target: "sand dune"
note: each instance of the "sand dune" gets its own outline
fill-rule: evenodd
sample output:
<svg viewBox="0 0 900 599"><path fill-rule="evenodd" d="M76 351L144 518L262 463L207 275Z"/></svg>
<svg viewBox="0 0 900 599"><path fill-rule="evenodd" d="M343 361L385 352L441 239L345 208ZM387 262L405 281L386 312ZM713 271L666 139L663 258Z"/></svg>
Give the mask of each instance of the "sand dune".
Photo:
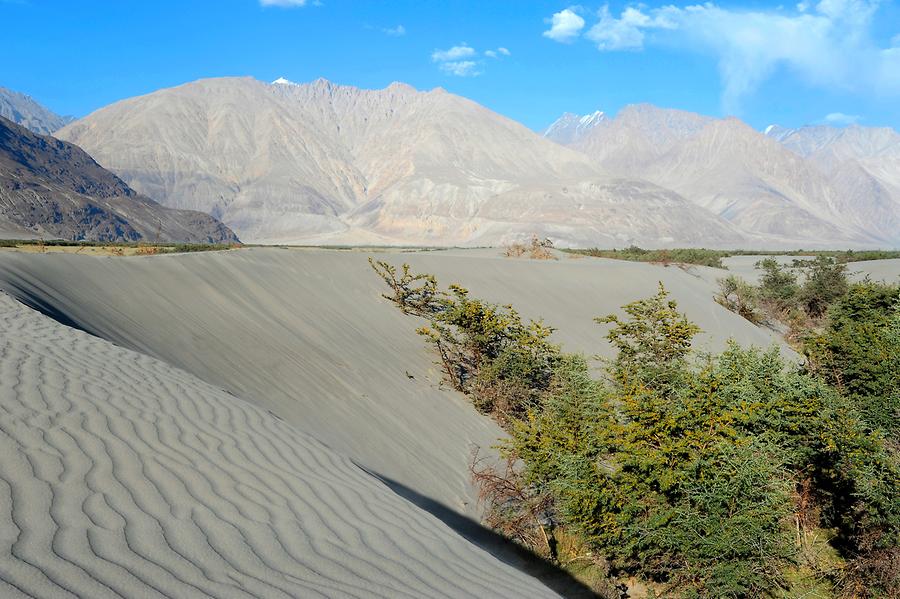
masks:
<svg viewBox="0 0 900 599"><path fill-rule="evenodd" d="M69 597L373 597L553 596L548 589L467 542L431 515L413 506L344 457L269 414L164 363L63 326L0 294L0 493L0 596Z"/></svg>
<svg viewBox="0 0 900 599"><path fill-rule="evenodd" d="M381 298L382 283L369 268L366 253L305 250L251 249L235 252L125 259L0 253L0 286L27 302L114 343L160 358L273 413L361 464L459 512L476 515L476 501L468 480L467 466L473 445L489 448L502 435L495 423L475 413L463 398L441 388L441 379L422 339L413 332L417 324ZM705 348L720 348L730 336L745 344L770 345L774 338L712 302L713 285L680 269L597 259L568 259L552 262L506 259L496 250L469 250L380 255L397 263L408 260L417 270L436 273L442 283L460 282L491 301L512 302L526 317L543 317L559 329L555 337L568 348L591 355L608 351L602 330L591 318L613 311L626 302L654 293L660 279L705 331L699 342Z"/></svg>
<svg viewBox="0 0 900 599"><path fill-rule="evenodd" d="M0 536L12 546L2 578L26 594L65 595L53 585L70 585L78 595L101 596L133 587L176 596L210 593L219 596L301 594L536 596L544 590L455 533L470 537L479 510L467 469L475 445L489 452L503 431L444 386L413 320L381 298L382 283L368 266L367 252L256 248L238 251L125 258L0 252L0 289L62 322L85 330L103 340L70 329L3 299L0 398L6 411L2 452L19 458L3 463L1 494L8 514ZM376 256L436 274L442 283L459 282L490 301L511 302L527 317L544 317L558 329L554 336L569 350L610 355L603 331L592 319L654 292L660 280L704 331L697 341L702 349L720 349L729 337L746 344L769 345L776 339L712 302L717 271L562 256L559 261L512 260L493 249L407 253L387 252ZM447 560L448 568L434 573L432 560ZM490 547L506 563L522 564Z"/></svg>

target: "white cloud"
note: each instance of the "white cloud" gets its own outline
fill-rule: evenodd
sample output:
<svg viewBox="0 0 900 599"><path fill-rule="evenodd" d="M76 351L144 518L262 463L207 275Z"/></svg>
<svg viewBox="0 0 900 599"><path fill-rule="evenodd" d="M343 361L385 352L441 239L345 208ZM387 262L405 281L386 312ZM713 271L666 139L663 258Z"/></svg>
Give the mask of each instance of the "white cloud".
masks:
<svg viewBox="0 0 900 599"><path fill-rule="evenodd" d="M492 58L499 58L502 56L510 56L511 54L507 48L503 47L499 47L495 50L486 50L484 53L485 56Z"/></svg>
<svg viewBox="0 0 900 599"><path fill-rule="evenodd" d="M434 50L431 57L434 62L456 61L460 59L472 57L476 55L476 51L465 43L460 44L462 45L454 46L447 50Z"/></svg>
<svg viewBox="0 0 900 599"><path fill-rule="evenodd" d="M401 24L399 24L395 27L387 28L383 28L382 31L386 35L394 37L398 37L402 36L406 34L406 28Z"/></svg>
<svg viewBox="0 0 900 599"><path fill-rule="evenodd" d="M824 119L826 123L837 125L849 125L856 124L862 118L858 115L849 115L838 112L827 114Z"/></svg>
<svg viewBox="0 0 900 599"><path fill-rule="evenodd" d="M543 32L543 36L558 42L571 42L579 35L585 24L585 20L575 11L579 8L573 6L554 14L549 20L551 27L549 30Z"/></svg>
<svg viewBox="0 0 900 599"><path fill-rule="evenodd" d="M626 8L615 18L606 6L598 12L598 21L583 35L603 51L641 50L647 43L711 54L717 57L723 84L722 100L725 111L736 112L742 98L753 91L779 68L787 68L814 86L843 89L853 93L900 97L900 47L880 48L869 32L872 20L881 0L820 0L815 6L802 1L795 12L723 8L711 3L680 7L672 5L651 9L638 5Z"/></svg>
<svg viewBox="0 0 900 599"><path fill-rule="evenodd" d="M261 6L294 7L300 7L305 6L308 2L308 0L259 0Z"/></svg>
<svg viewBox="0 0 900 599"><path fill-rule="evenodd" d="M474 61L449 61L440 64L440 69L449 74L462 77L477 76L482 73L478 69L478 64Z"/></svg>
<svg viewBox="0 0 900 599"><path fill-rule="evenodd" d="M638 50L644 47L644 29L674 29L676 25L662 14L649 16L637 8L629 7L622 12L620 18L616 19L610 14L608 6L604 6L599 12L600 21L596 24L585 34L587 38L594 42L600 50Z"/></svg>

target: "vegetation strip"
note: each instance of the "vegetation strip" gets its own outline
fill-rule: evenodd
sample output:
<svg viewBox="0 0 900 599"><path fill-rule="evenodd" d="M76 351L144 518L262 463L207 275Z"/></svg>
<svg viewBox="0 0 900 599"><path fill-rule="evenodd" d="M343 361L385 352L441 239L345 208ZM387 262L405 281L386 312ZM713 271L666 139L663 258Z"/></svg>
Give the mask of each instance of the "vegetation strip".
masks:
<svg viewBox="0 0 900 599"><path fill-rule="evenodd" d="M841 263L872 260L893 259L900 258L900 250L819 250L811 251L805 250L779 251L745 250L718 250L699 248L664 249L652 250L632 246L620 250L595 248L585 249L563 249L562 251L572 254L631 261L670 264L693 264L719 268L727 268L722 261L724 258L747 255L775 256L814 257L822 256L830 257Z"/></svg>

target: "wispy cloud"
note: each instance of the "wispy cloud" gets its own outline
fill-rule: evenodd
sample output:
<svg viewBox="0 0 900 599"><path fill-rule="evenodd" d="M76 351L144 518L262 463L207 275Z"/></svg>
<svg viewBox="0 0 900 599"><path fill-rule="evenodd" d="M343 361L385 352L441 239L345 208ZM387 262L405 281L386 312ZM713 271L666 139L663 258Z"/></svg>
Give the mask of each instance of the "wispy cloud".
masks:
<svg viewBox="0 0 900 599"><path fill-rule="evenodd" d="M432 60L436 62L452 61L475 56L477 53L474 49L463 42L463 43L446 50L434 50L431 56Z"/></svg>
<svg viewBox="0 0 900 599"><path fill-rule="evenodd" d="M382 28L382 32L387 35L393 37L398 37L406 35L406 28L401 24L396 25L398 26L387 28Z"/></svg>
<svg viewBox="0 0 900 599"><path fill-rule="evenodd" d="M440 70L451 75L463 77L475 77L483 74L487 58L499 60L512 54L506 47L499 47L481 52L470 46L465 41L446 50L436 49L431 54L432 62L437 63Z"/></svg>
<svg viewBox="0 0 900 599"><path fill-rule="evenodd" d="M484 55L490 58L494 58L496 59L502 56L510 56L511 52L507 48L503 47L499 47L495 50L485 50Z"/></svg>
<svg viewBox="0 0 900 599"><path fill-rule="evenodd" d="M834 112L825 116L824 121L829 124L840 125L850 125L858 123L862 118L858 115L849 115L838 112Z"/></svg>
<svg viewBox="0 0 900 599"><path fill-rule="evenodd" d="M461 77L474 77L482 74L481 63L476 59L478 52L473 48L464 42L445 50L441 50L437 49L432 52L431 57L432 61L438 64L440 70L448 74Z"/></svg>
<svg viewBox="0 0 900 599"><path fill-rule="evenodd" d="M440 69L445 72L457 76L464 77L477 76L483 73L475 61L449 61L440 64Z"/></svg>
<svg viewBox="0 0 900 599"><path fill-rule="evenodd" d="M269 6L284 7L301 7L305 6L311 3L307 0L259 0L260 5L265 7Z"/></svg>
<svg viewBox="0 0 900 599"><path fill-rule="evenodd" d="M543 32L543 36L559 42L570 42L576 39L585 25L585 20L576 12L580 8L572 6L554 14L551 18L546 20L552 27L548 30Z"/></svg>
<svg viewBox="0 0 900 599"><path fill-rule="evenodd" d="M679 7L672 5L651 9L638 5L628 7L615 17L606 5L596 14L596 22L582 35L603 51L639 51L648 45L687 50L714 55L717 59L723 86L722 95L723 109L736 113L742 99L780 68L789 68L813 86L844 89L852 93L900 97L900 44L896 40L887 47L880 47L871 34L871 24L881 0L821 0L815 5L804 0L792 10L775 9L771 10L724 8L711 3ZM552 16L553 28L543 34L558 41L571 41L583 27L562 12Z"/></svg>

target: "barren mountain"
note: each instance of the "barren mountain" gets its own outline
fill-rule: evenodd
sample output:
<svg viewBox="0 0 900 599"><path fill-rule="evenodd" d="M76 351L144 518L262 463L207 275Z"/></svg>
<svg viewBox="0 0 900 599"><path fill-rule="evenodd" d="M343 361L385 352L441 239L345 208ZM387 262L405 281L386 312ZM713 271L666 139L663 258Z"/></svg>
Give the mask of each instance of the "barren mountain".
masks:
<svg viewBox="0 0 900 599"><path fill-rule="evenodd" d="M25 127L35 133L46 135L52 133L73 121L74 117L58 115L48 109L29 96L0 86L0 116Z"/></svg>
<svg viewBox="0 0 900 599"><path fill-rule="evenodd" d="M774 126L767 128L766 134L784 144L787 148L810 161L826 174L842 200L855 216L862 219L873 230L886 237L900 238L900 152L900 133L888 128L873 128L854 125L844 128L821 125L790 129Z"/></svg>
<svg viewBox="0 0 900 599"><path fill-rule="evenodd" d="M199 81L113 104L63 129L59 135L84 147L136 189L174 207L204 210L220 217L249 241L453 244L497 244L532 234L547 235L561 243L664 243L683 243L706 236L725 244L741 244L745 236L723 220L691 206L676 194L639 181L631 183L609 178L584 155L542 138L523 126L442 89L420 92L400 83L381 90L364 90L323 81L299 85L282 80L272 85L249 78L224 78Z"/></svg>
<svg viewBox="0 0 900 599"><path fill-rule="evenodd" d="M815 160L807 153L797 151L777 138L759 133L737 119L716 119L682 111L638 105L626 107L614 118L593 129L569 147L582 151L608 172L632 178L643 178L676 192L691 202L723 218L762 242L780 245L858 245L896 245L900 240L895 224L900 217L900 211L889 199L891 193L879 188L881 181L874 179L853 162ZM814 148L826 142L808 140L799 145Z"/></svg>
<svg viewBox="0 0 900 599"><path fill-rule="evenodd" d="M155 240L158 235L160 241L228 242L236 241L234 234L220 222L206 214L190 211L168 209L134 191L116 176L101 167L78 146L46 136L38 135L0 116L0 231L10 231L16 238L26 235L81 240L120 241Z"/></svg>

